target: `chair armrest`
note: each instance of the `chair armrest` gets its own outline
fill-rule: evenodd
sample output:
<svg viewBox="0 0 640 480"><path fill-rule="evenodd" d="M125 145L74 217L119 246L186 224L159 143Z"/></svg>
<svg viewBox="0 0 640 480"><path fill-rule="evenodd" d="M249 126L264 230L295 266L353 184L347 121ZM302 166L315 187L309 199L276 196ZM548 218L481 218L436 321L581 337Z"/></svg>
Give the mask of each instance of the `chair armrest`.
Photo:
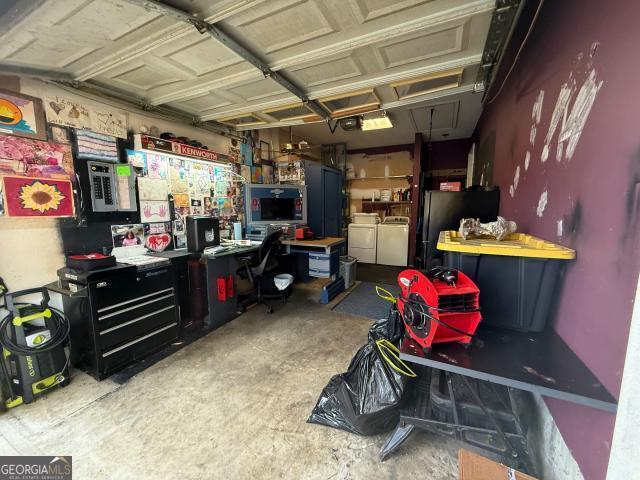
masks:
<svg viewBox="0 0 640 480"><path fill-rule="evenodd" d="M251 264L253 260L253 256L246 256L242 257L237 257L237 260L240 264L247 265Z"/></svg>

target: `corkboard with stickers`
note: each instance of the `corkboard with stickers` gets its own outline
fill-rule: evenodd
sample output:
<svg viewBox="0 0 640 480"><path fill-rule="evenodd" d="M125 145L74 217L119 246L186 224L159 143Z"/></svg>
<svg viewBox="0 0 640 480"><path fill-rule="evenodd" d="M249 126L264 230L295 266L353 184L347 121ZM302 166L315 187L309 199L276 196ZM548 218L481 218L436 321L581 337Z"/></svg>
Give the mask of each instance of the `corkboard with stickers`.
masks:
<svg viewBox="0 0 640 480"><path fill-rule="evenodd" d="M202 160L190 159L160 152L135 151L131 150L128 154L130 162L135 166L138 174L140 195L148 204L151 213L164 211L158 203L163 200L154 198L155 192L166 191L157 184L161 180L166 186L166 190L173 199L176 217L173 223L174 246L179 249L185 242L185 218L189 215L208 215L220 218L221 238L230 238L233 222L243 221L244 210L241 179L236 175L230 175L228 171L238 174L240 165L231 163L229 167Z"/></svg>

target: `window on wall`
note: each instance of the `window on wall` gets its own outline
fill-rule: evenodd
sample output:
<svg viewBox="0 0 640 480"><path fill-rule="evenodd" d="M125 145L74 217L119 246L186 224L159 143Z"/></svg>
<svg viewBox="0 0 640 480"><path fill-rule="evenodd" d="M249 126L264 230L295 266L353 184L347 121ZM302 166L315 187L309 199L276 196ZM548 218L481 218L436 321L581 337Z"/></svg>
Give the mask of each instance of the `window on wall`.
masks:
<svg viewBox="0 0 640 480"><path fill-rule="evenodd" d="M303 119L301 120L312 121L321 120L321 118L300 102L299 104L293 104L273 109L263 111L263 113L279 121L289 121Z"/></svg>
<svg viewBox="0 0 640 480"><path fill-rule="evenodd" d="M244 114L242 115L222 118L217 121L235 126L249 126L266 124L267 122L256 116L252 114Z"/></svg>
<svg viewBox="0 0 640 480"><path fill-rule="evenodd" d="M375 110L379 108L380 104L380 100L375 93L373 89L368 89L330 97L323 98L319 100L331 113L333 117L347 116Z"/></svg>
<svg viewBox="0 0 640 480"><path fill-rule="evenodd" d="M448 89L460 86L463 70L462 68L440 72L404 81L391 84L395 91L399 99L404 99Z"/></svg>

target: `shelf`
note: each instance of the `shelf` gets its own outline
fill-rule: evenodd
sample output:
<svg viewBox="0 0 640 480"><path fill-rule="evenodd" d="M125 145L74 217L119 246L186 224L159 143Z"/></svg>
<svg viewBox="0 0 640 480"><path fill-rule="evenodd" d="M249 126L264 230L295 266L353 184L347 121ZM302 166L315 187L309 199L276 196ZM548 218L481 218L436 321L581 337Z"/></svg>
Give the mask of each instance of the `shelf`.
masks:
<svg viewBox="0 0 640 480"><path fill-rule="evenodd" d="M382 176L369 177L353 178L347 178L347 181L368 180L377 180L398 179L406 179L411 175L393 175L391 176L386 176L388 177Z"/></svg>

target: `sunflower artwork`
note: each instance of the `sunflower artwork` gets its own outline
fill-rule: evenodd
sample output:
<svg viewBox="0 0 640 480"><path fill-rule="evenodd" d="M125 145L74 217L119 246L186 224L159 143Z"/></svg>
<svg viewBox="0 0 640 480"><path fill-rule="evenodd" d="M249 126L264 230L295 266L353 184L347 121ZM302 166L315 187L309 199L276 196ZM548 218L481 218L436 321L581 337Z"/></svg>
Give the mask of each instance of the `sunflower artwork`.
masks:
<svg viewBox="0 0 640 480"><path fill-rule="evenodd" d="M74 215L73 191L71 182L64 180L39 178L3 176L4 209L7 216L20 217L70 217Z"/></svg>

